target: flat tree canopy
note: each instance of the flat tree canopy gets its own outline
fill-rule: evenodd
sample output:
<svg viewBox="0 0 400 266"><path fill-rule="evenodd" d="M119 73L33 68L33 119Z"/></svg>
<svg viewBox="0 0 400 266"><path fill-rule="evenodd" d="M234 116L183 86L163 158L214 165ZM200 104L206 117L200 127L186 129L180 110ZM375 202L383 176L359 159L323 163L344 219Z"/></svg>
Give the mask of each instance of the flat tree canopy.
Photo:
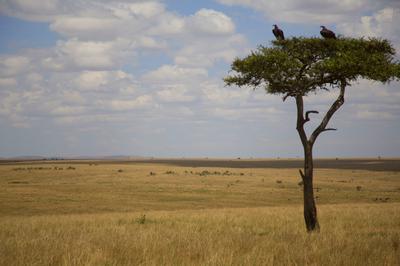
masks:
<svg viewBox="0 0 400 266"><path fill-rule="evenodd" d="M344 103L345 87L360 78L377 81L385 83L400 77L400 64L394 60L395 51L389 41L376 38L365 39L345 38L331 39L309 38L291 38L291 39L272 41L272 47L261 46L244 59L235 59L232 65L233 74L224 79L227 85L249 86L254 88L264 87L267 93L283 95L283 101L288 97L295 98L297 109L297 122L296 126L304 151L304 169L299 171L303 181L304 215L307 230L311 232L319 229L317 214L313 191L313 156L312 152L315 141L322 132L337 129L327 128L328 123L333 115ZM316 109L304 112L303 98L311 92L315 93L319 90L329 90L338 87L340 91L338 96L324 116L320 123L308 137L303 125L310 120L310 114L317 113Z"/></svg>
<svg viewBox="0 0 400 266"><path fill-rule="evenodd" d="M360 78L385 82L400 77L400 64L394 60L395 51L389 41L375 38L365 39L343 38L327 40L325 38L294 38L272 42L272 47L261 46L244 59L235 59L232 65L232 69L236 73L224 79L227 85L232 85L257 87L262 86L271 94L283 94L287 96L306 95L319 89L329 89L335 87L343 81L347 84Z"/></svg>

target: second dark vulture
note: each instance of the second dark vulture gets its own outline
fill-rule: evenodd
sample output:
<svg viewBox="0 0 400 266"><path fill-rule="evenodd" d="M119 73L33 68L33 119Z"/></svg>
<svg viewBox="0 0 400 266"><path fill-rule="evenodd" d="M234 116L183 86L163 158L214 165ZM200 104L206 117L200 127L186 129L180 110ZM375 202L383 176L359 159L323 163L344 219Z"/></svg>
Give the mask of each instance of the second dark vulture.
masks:
<svg viewBox="0 0 400 266"><path fill-rule="evenodd" d="M324 26L319 26L322 28L320 32L321 35L326 39L336 39L336 36L334 32L328 29Z"/></svg>
<svg viewBox="0 0 400 266"><path fill-rule="evenodd" d="M274 28L272 31L277 40L284 40L285 38L284 39L284 34L282 30L275 24L274 25L273 24Z"/></svg>

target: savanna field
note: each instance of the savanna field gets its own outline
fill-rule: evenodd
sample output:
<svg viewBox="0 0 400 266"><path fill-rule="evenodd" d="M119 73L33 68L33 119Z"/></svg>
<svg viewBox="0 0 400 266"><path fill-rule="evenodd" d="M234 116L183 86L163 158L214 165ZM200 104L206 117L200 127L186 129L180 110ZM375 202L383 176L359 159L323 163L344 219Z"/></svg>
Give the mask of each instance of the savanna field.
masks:
<svg viewBox="0 0 400 266"><path fill-rule="evenodd" d="M302 161L288 160L255 161L247 160L162 160L132 161L66 161L10 162L0 164L0 265L400 265L400 160L318 160L315 172L315 192L321 229L319 233L306 233L302 211L302 190L298 170Z"/></svg>

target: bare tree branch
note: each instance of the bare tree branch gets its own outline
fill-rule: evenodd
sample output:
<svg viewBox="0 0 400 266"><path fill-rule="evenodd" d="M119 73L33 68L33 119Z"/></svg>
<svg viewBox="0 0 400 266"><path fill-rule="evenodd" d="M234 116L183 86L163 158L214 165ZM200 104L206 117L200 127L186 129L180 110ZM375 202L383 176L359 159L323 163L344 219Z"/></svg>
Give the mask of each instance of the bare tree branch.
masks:
<svg viewBox="0 0 400 266"><path fill-rule="evenodd" d="M310 113L319 114L319 112L315 110L309 110L311 111L307 111L305 117L305 122L311 121L310 120L309 115Z"/></svg>
<svg viewBox="0 0 400 266"><path fill-rule="evenodd" d="M297 116L297 121L296 128L300 137L302 143L304 148L305 147L308 146L307 137L306 133L304 129L304 125L305 121L304 116L304 109L303 96L299 95L296 96Z"/></svg>
<svg viewBox="0 0 400 266"><path fill-rule="evenodd" d="M284 103L285 101L288 97L292 96L292 94L291 93L287 93L282 99Z"/></svg>
<svg viewBox="0 0 400 266"><path fill-rule="evenodd" d="M299 169L299 172L302 179L304 181L305 176L301 169Z"/></svg>
<svg viewBox="0 0 400 266"><path fill-rule="evenodd" d="M337 131L337 129L335 128L325 128L327 129L323 129L321 133L325 131Z"/></svg>
<svg viewBox="0 0 400 266"><path fill-rule="evenodd" d="M325 115L319 126L314 130L310 137L309 142L312 146L314 144L316 140L320 133L324 131L331 130L335 130L333 129L326 129L326 127L334 113L344 104L344 99L345 89L347 84L345 80L340 81L340 92L338 97Z"/></svg>

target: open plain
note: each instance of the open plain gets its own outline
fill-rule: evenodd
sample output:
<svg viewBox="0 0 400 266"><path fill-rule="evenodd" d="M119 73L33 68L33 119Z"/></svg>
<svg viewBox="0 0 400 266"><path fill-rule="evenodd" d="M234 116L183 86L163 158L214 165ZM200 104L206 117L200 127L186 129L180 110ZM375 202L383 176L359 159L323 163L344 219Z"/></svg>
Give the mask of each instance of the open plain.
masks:
<svg viewBox="0 0 400 266"><path fill-rule="evenodd" d="M400 159L347 159L317 160L315 172L315 191L321 228L319 233L308 234L305 229L302 213L302 189L298 172L302 162L298 160L274 160L150 159L144 160L109 161L25 161L21 162L3 161L0 165L0 265L400 265Z"/></svg>

